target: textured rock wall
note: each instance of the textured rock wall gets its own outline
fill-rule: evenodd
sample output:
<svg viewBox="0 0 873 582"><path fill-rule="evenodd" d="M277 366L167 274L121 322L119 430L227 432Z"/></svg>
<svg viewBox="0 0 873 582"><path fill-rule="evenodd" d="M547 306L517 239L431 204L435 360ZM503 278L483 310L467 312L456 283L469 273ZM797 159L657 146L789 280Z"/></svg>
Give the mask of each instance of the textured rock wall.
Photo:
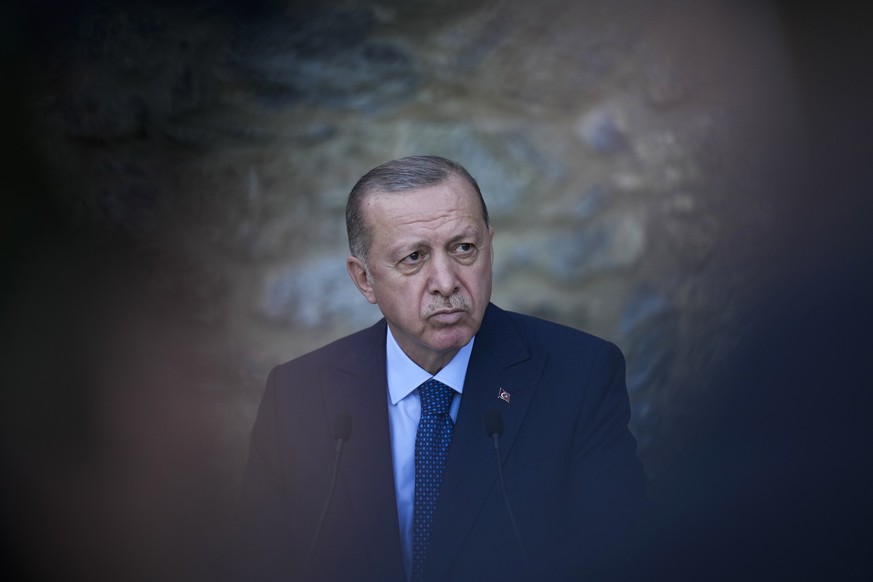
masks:
<svg viewBox="0 0 873 582"><path fill-rule="evenodd" d="M411 153L432 152L462 161L480 181L497 228L495 299L501 305L582 327L616 341L628 354L638 433L647 445L674 379L724 343L718 322L730 321L730 301L753 281L753 271L719 272L753 258L741 231L761 232L767 220L773 136L786 130L781 114L792 106L779 27L770 11L710 2L682 10L666 2L550 2L441 5L438 9L426 3L338 3L317 7L266 5L247 11L230 6L91 8L80 14L70 38L54 53L46 97L34 106L43 118L39 136L68 202L95 219L187 262L185 288L197 294L194 317L236 339L257 386L270 366L379 317L346 280L343 211L346 194L358 176L380 161Z"/></svg>
<svg viewBox="0 0 873 582"><path fill-rule="evenodd" d="M74 259L60 258L55 246L21 260L24 279L46 303L59 300L40 280L57 281L56 293L73 288L90 301L60 301L58 312L75 306L84 322L59 329L48 314L46 326L90 346L102 376L89 396L101 434L85 442L121 441L117 452L105 452L113 476L131 489L115 487L121 505L138 498L141 477L167 496L123 513L129 521L148 521L151 509L186 508L184 492L210 487L209 509L232 499L265 376L272 366L377 320L380 314L360 297L345 274L344 198L359 175L384 160L415 153L433 153L459 160L479 179L495 225L495 303L581 328L616 342L627 355L634 430L654 483L677 450L694 444L695 422L717 364L733 352L741 326L735 317L771 275L768 258L780 229L777 213L797 135L795 91L781 22L766 3L563 0L434 3L381 1L314 3L85 4L45 23L26 62L27 133L40 174L35 186L20 170L21 186L12 189L22 200L38 189L53 218L44 228ZM122 256L70 251L66 242L86 232ZM153 518L150 543L178 527L174 520ZM198 526L209 519L197 513L180 520ZM112 531L111 506L102 526Z"/></svg>

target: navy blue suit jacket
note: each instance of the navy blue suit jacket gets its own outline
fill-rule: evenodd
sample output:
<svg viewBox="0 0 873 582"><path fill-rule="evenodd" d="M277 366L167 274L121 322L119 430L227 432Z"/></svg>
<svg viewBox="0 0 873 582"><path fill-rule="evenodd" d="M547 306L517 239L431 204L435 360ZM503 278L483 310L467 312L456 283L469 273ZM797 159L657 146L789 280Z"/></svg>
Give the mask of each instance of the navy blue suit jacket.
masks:
<svg viewBox="0 0 873 582"><path fill-rule="evenodd" d="M577 330L489 306L474 344L432 531L427 570L429 580L575 579L601 570L644 505L644 477L628 427L629 413L623 356L614 345ZM404 579L395 499L389 429L385 347L386 321L381 322L272 370L253 431L240 506L241 525L238 554L241 577L253 580L360 580L399 581ZM345 446L336 493L305 579L301 569L330 484L335 448L333 430L336 414L346 412L353 418L351 437ZM500 444L506 487L530 561L529 570L524 567L501 495L493 446L485 430L484 416L492 407L500 411L506 425ZM497 398L501 388L510 394L509 403Z"/></svg>

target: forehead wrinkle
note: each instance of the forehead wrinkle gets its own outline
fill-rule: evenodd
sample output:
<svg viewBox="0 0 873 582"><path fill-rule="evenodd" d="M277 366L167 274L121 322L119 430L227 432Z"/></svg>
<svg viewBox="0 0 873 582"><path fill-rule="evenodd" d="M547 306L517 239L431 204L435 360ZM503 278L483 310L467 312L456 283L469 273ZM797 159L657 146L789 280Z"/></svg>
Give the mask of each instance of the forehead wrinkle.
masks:
<svg viewBox="0 0 873 582"><path fill-rule="evenodd" d="M420 226L427 231L424 236L418 228L413 229L413 232L408 233L408 237L402 232L397 232L398 246L404 246L411 244L429 246L435 242L439 242L444 239L446 243L465 238L474 237L478 238L478 231L474 224L466 222L465 217L452 217L444 216L432 219L415 221L396 226ZM450 227L447 232L442 233L446 226Z"/></svg>
<svg viewBox="0 0 873 582"><path fill-rule="evenodd" d="M447 225L468 219L475 220L473 216L468 215L458 206L436 210L437 214L423 215L421 210L417 208L406 210L396 208L388 212L379 212L375 209L378 214L377 221L390 221L392 228L399 228L408 227L412 229L422 228L428 231L436 231ZM385 216L390 213L394 216Z"/></svg>
<svg viewBox="0 0 873 582"><path fill-rule="evenodd" d="M416 246L442 246L466 237L482 238L479 227L480 216L478 206L472 207L468 198L463 192L442 190L434 194L447 198L442 205L430 206L426 200L423 204L417 204L403 198L404 192L372 192L366 202L368 221L376 236L383 239L387 251L396 252Z"/></svg>

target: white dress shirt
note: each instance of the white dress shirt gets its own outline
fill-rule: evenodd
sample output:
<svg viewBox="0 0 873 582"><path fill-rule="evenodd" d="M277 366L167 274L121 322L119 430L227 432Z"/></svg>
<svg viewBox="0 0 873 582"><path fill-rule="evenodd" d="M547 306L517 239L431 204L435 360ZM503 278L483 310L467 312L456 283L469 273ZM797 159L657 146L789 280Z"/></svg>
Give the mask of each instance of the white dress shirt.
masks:
<svg viewBox="0 0 873 582"><path fill-rule="evenodd" d="M396 499L401 537L404 567L407 579L411 579L412 561L412 539L415 469L415 441L421 410L418 387L432 377L452 388L455 392L450 411L451 420L456 421L467 368L475 338L462 348L448 364L434 376L415 364L402 350L393 336L389 327L387 332L386 353L388 392L388 410Z"/></svg>

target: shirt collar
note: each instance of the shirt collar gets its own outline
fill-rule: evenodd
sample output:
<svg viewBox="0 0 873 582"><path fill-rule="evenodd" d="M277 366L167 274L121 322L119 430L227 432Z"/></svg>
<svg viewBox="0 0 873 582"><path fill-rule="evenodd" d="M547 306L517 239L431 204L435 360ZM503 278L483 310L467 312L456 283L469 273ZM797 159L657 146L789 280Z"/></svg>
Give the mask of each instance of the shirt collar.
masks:
<svg viewBox="0 0 873 582"><path fill-rule="evenodd" d="M396 342L389 325L387 332L386 347L387 376L390 401L393 406L411 393L419 386L426 381L433 378L447 385L457 392L462 394L465 377L473 346L475 337L462 347L449 363L434 376L420 367L407 356Z"/></svg>

